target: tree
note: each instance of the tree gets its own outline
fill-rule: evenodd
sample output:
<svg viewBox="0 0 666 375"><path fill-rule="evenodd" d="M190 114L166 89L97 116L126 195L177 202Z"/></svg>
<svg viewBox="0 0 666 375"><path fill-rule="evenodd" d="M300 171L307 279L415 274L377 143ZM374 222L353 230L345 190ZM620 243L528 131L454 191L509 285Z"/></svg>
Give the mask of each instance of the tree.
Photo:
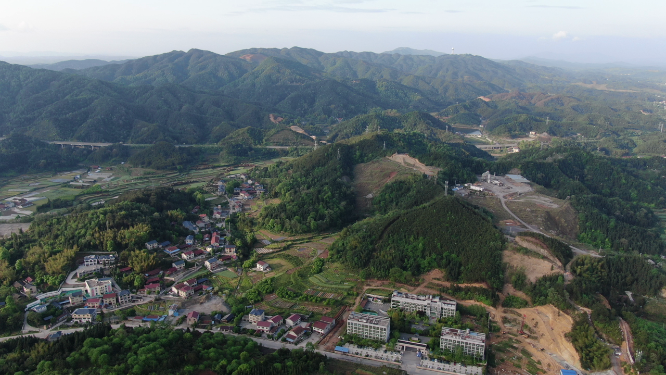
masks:
<svg viewBox="0 0 666 375"><path fill-rule="evenodd" d="M131 252L128 260L129 266L133 268L137 272L141 273L146 271L155 267L157 263L156 254L149 254L145 251L141 250L136 250Z"/></svg>

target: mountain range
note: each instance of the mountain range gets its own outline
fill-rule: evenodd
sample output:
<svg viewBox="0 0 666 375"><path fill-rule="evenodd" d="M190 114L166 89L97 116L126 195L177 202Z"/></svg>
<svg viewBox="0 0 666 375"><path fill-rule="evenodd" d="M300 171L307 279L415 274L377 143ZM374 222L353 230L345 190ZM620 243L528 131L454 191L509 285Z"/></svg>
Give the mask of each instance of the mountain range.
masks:
<svg viewBox="0 0 666 375"><path fill-rule="evenodd" d="M353 135L358 131L336 130L338 123L379 111L393 110L399 113L419 112L419 126L405 125L410 121L398 121L398 128L422 131L427 128L430 135L440 138L451 116L466 113L453 119L478 125L485 118L502 118L524 114L540 116L539 103L496 96L513 92L557 92L563 99L551 103L587 103L602 94L606 112L612 117L618 103L631 99L631 90L599 90L578 83L593 85L609 76L604 73L579 73L517 61L499 62L472 55L448 55L434 56L392 53L350 52L326 53L310 49L295 47L283 49L253 48L221 55L201 50L177 51L125 61L108 63L94 60L69 61L45 70L0 62L0 134L19 132L44 139L146 143L165 141L181 143L217 143L237 130L250 127L272 134L295 124L316 135L328 133ZM550 121L590 122L576 117L576 109L561 110L550 104ZM460 105L479 101L478 97L491 98L490 110L484 112L456 109ZM624 105L623 111L638 113L646 109L632 102ZM438 114L439 120L424 117L427 113ZM626 122L630 126L636 125L632 114ZM628 85L632 82L625 80L618 84ZM500 104L510 100L511 106Z"/></svg>

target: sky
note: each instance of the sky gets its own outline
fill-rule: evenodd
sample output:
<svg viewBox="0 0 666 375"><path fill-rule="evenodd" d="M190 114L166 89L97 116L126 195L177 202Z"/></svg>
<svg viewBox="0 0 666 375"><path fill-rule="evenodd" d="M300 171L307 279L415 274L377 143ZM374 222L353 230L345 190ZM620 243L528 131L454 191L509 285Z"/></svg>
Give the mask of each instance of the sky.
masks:
<svg viewBox="0 0 666 375"><path fill-rule="evenodd" d="M663 25L666 8L666 0L621 1L617 0L455 0L188 0L31 0L11 1L5 0L0 8L0 56L45 55L80 56L143 56L196 48L222 53L253 47L305 47L327 52L347 50L381 52L400 47L435 50L444 52L467 53L498 59L515 59L529 56L577 62L604 63L619 62L666 65L666 29Z"/></svg>

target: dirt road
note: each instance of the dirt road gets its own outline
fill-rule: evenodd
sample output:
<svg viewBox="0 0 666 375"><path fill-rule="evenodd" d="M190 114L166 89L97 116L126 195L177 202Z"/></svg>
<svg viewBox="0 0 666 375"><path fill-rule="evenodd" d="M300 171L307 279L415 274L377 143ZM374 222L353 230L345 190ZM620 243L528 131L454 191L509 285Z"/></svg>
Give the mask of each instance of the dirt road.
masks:
<svg viewBox="0 0 666 375"><path fill-rule="evenodd" d="M620 318L620 327L627 345L626 346L626 351L625 355L632 364L634 363L634 352L633 348L634 348L633 338L630 327L627 322Z"/></svg>

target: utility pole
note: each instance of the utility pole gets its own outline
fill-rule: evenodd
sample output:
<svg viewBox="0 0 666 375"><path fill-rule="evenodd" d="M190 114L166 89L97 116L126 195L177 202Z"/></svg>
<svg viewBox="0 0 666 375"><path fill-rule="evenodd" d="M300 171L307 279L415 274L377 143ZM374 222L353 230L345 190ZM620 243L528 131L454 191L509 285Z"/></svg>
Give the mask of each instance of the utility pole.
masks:
<svg viewBox="0 0 666 375"><path fill-rule="evenodd" d="M547 117L546 123L547 127L549 123L549 117Z"/></svg>
<svg viewBox="0 0 666 375"><path fill-rule="evenodd" d="M317 149L318 143L316 139L316 135L314 138L314 144L315 142L314 147L315 152Z"/></svg>
<svg viewBox="0 0 666 375"><path fill-rule="evenodd" d="M338 147L337 154L337 159L340 160L340 150Z"/></svg>
<svg viewBox="0 0 666 375"><path fill-rule="evenodd" d="M445 196L448 195L448 185L449 181L447 179L445 182Z"/></svg>
<svg viewBox="0 0 666 375"><path fill-rule="evenodd" d="M386 143L384 140L383 145L383 150L386 150Z"/></svg>

